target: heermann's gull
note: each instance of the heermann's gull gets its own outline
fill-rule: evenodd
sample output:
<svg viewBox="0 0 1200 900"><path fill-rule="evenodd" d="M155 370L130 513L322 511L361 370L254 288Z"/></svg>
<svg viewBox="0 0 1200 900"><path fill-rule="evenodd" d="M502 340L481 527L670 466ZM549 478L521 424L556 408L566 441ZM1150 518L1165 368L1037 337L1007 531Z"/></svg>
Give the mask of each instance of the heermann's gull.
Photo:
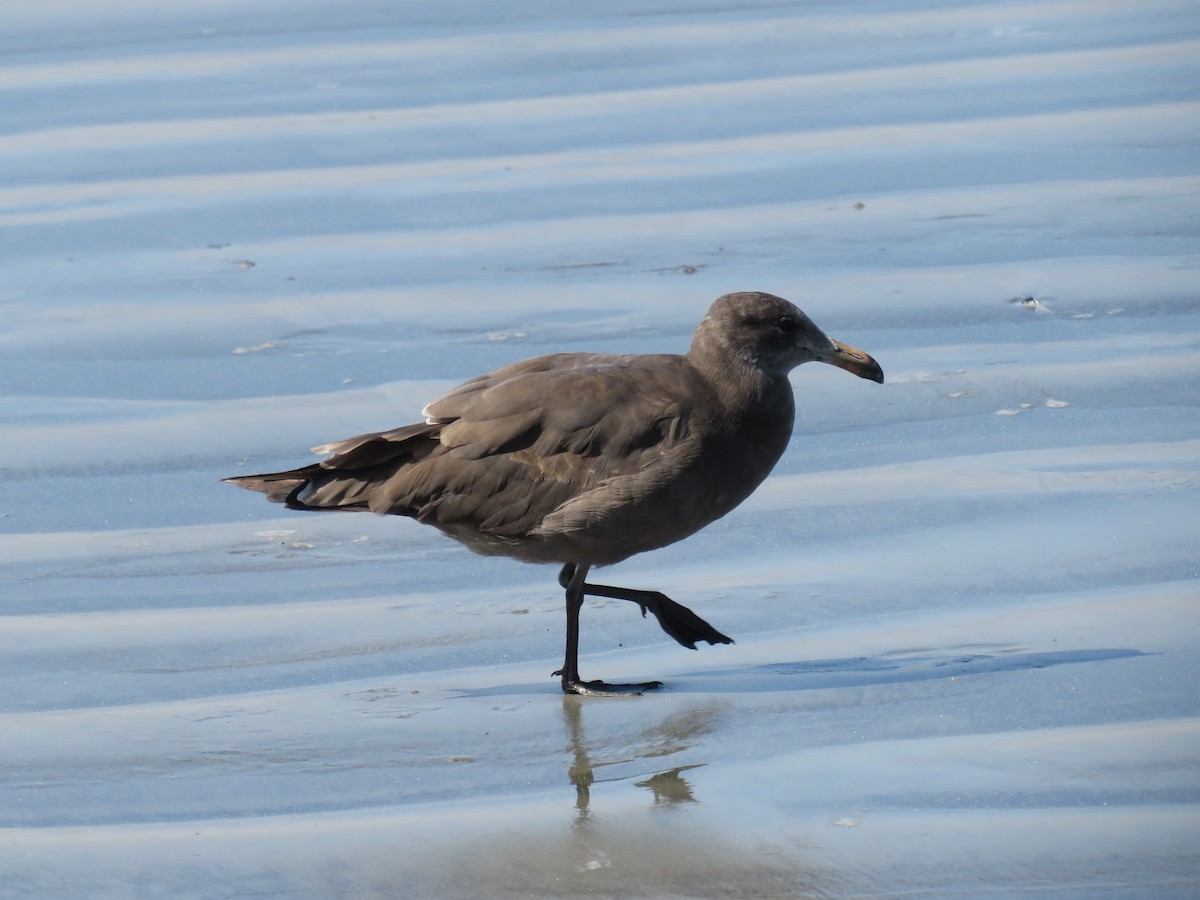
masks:
<svg viewBox="0 0 1200 900"><path fill-rule="evenodd" d="M826 362L882 384L882 368L868 354L829 338L789 301L764 293L743 291L718 298L696 330L688 354L623 355L559 353L522 361L466 382L424 408L425 422L342 440L313 449L329 457L318 463L289 471L225 479L293 509L360 511L407 516L434 526L478 553L562 565L559 580L566 592L567 636L561 686L566 693L611 694L660 685L613 685L581 679L578 672L579 614L585 595L628 600L653 613L664 631L685 647L733 641L663 593L587 583L588 570L681 540L732 510L764 480L784 451L792 430L795 404L787 373L808 360Z"/></svg>

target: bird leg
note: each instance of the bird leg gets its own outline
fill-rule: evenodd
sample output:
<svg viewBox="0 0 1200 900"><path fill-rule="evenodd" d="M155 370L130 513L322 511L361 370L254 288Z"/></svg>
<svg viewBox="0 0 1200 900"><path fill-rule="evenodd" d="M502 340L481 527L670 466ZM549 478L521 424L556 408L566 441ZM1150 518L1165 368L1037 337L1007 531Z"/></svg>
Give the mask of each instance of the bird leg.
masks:
<svg viewBox="0 0 1200 900"><path fill-rule="evenodd" d="M640 590L588 583L586 577L589 567L566 564L560 572L559 583L566 590L567 635L564 667L553 674L562 677L563 692L590 695L606 695L636 693L661 686L661 682L626 685L612 685L599 681L583 682L578 673L579 616L586 595L631 601L638 604L644 617L648 610L653 613L663 630L683 646L693 649L699 640L710 644L733 643L732 639L720 632L689 609L657 591Z"/></svg>
<svg viewBox="0 0 1200 900"><path fill-rule="evenodd" d="M589 567L566 564L560 574L560 583L564 586L566 593L565 601L567 617L566 648L563 668L552 674L560 677L564 693L591 696L635 695L661 686L661 682L656 681L638 684L609 684L600 680L584 681L580 678L578 668L579 628L579 617L587 587L585 579Z"/></svg>
<svg viewBox="0 0 1200 900"><path fill-rule="evenodd" d="M607 598L627 600L638 604L644 618L648 610L654 614L661 628L681 645L690 649L696 649L696 642L703 641L713 645L720 643L729 644L734 642L731 638L720 632L688 608L676 602L661 592L618 587L584 582L582 594ZM567 564L560 573L559 582L566 589L577 573L575 565Z"/></svg>

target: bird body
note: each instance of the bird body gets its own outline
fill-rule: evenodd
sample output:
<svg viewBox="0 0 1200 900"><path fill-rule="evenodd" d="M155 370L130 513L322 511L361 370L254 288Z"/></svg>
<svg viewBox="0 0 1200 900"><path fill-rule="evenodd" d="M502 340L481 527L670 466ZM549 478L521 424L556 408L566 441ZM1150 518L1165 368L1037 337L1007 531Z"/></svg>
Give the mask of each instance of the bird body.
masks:
<svg viewBox="0 0 1200 900"><path fill-rule="evenodd" d="M467 381L424 408L425 422L314 447L329 456L319 463L289 471L225 479L295 509L361 511L404 516L432 525L477 553L564 566L560 582L578 582L580 593L596 593L579 573L681 540L732 510L765 479L786 448L793 427L795 403L787 372L810 358L831 363L878 382L883 373L871 357L827 337L794 305L773 295L749 292L720 297L698 328L687 354L626 355L558 353L522 361ZM606 587L651 609L669 633L670 608L644 598L651 593L696 619L698 626L680 625L679 642L730 640L662 594Z"/></svg>

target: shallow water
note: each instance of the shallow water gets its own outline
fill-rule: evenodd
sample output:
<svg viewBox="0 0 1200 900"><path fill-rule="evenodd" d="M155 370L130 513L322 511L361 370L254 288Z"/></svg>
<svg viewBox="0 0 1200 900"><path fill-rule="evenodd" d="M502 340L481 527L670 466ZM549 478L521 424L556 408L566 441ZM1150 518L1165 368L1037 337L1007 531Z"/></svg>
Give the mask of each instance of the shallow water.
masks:
<svg viewBox="0 0 1200 900"><path fill-rule="evenodd" d="M52 0L15 12L0 38L0 250L6 278L0 334L0 731L0 897L496 896L500 897L1193 896L1200 888L1200 697L1197 692L1200 379L1197 229L1200 18L1190 2L810 4L443 4L215 3L178 9L129 0L86 11ZM738 641L689 653L619 600L590 603L584 613L583 676L666 682L656 694L611 702L562 697L550 672L561 664L563 611L553 570L478 557L411 521L292 514L217 482L221 476L299 464L310 445L403 423L458 380L527 356L558 350L678 352L715 296L751 288L793 298L830 334L873 353L888 374L882 388L823 366L797 370L797 434L775 473L739 510L687 541L602 572L611 583L665 590Z"/></svg>

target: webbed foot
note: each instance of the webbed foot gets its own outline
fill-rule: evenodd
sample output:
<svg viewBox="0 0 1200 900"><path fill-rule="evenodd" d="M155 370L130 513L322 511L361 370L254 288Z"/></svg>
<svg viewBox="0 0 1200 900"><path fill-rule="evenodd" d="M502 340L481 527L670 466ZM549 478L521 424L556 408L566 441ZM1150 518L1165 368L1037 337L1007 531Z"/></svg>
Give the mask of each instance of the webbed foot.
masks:
<svg viewBox="0 0 1200 900"><path fill-rule="evenodd" d="M562 678L562 689L564 693L596 697L640 696L646 691L662 687L662 681L653 681L642 683L618 684L612 684L599 680L585 681L581 679L572 679ZM553 673L556 676L561 676L561 670Z"/></svg>

